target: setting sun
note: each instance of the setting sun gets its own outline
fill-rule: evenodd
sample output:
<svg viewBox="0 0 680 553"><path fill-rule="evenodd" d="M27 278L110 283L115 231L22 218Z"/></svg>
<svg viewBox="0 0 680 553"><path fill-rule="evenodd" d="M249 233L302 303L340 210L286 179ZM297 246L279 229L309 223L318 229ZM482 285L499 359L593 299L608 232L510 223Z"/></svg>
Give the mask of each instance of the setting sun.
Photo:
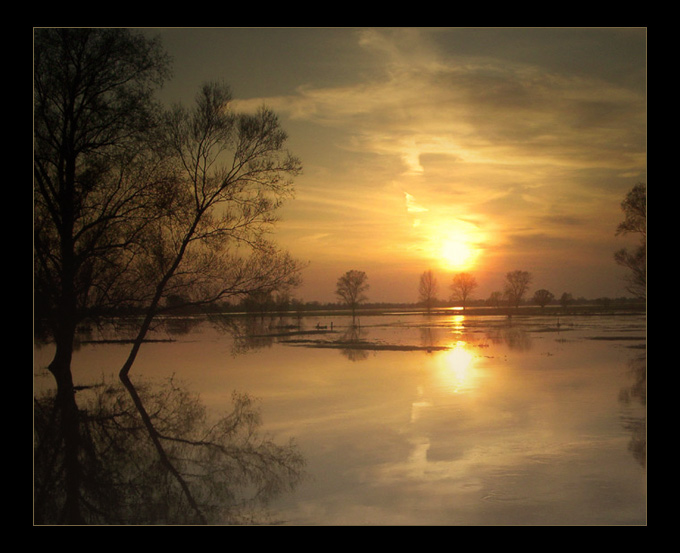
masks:
<svg viewBox="0 0 680 553"><path fill-rule="evenodd" d="M448 269L455 270L469 269L476 259L477 253L475 249L468 243L460 239L445 239L442 243L440 252L442 264Z"/></svg>

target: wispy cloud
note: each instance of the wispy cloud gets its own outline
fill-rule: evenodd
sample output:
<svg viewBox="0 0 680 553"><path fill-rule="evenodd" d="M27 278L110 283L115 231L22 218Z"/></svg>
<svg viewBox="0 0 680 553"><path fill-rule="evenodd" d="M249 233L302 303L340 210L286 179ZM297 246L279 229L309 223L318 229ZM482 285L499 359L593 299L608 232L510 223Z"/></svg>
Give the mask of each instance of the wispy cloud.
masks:
<svg viewBox="0 0 680 553"><path fill-rule="evenodd" d="M410 193L404 192L406 206L407 212L412 213L419 213L428 211L428 209L416 203L415 199Z"/></svg>
<svg viewBox="0 0 680 553"><path fill-rule="evenodd" d="M589 233L615 226L619 202L633 178L646 179L646 100L643 86L627 86L626 78L573 70L572 49L563 55L563 63L543 64L541 52L515 59L501 49L476 53L446 46L442 30L399 29L363 29L354 36L369 62L351 80L335 86L321 86L308 82L289 95L240 101L240 108L258 107L263 101L294 123L322 128L334 142L313 145L337 152L339 172L329 170L320 178L309 178L315 193L301 193L296 201L319 223L319 233L343 219L343 231L331 230L325 241L335 237L337 250L358 251L363 241L376 250L387 251L379 242L401 238L404 250L415 251L418 242L399 225L404 225L421 240L466 222L465 229L471 235L484 231L483 240L489 251L499 251L499 244L539 256L541 249L586 245ZM403 221L404 204L410 218ZM318 207L324 214L311 214ZM401 209L402 220L394 216Z"/></svg>
<svg viewBox="0 0 680 553"><path fill-rule="evenodd" d="M347 148L383 155L398 156L407 171L422 173L421 156L429 154L443 154L467 163L549 165L576 168L604 167L627 171L643 168L645 161L644 149L646 126L644 97L632 90L591 77L549 73L540 67L498 59L460 56L444 56L428 38L428 34L415 29L384 31L374 29L361 32L358 41L370 55L381 57L384 69L382 73L346 86L322 88L305 85L292 96L266 99L277 109L287 113L292 118L345 129L352 139L344 144Z"/></svg>

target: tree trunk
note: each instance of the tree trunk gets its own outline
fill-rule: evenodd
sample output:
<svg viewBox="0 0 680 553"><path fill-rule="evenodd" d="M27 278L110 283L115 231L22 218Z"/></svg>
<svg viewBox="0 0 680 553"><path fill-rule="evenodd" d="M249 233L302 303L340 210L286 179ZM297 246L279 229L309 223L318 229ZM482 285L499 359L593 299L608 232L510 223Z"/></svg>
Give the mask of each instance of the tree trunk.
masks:
<svg viewBox="0 0 680 553"><path fill-rule="evenodd" d="M57 414L59 421L59 430L64 446L64 461L65 499L61 522L65 524L85 524L80 508L80 491L82 479L82 472L79 458L80 442L79 419L79 412L75 397L71 366L74 330L60 332L56 340L56 352L53 360L48 367L56 380L57 390L56 398Z"/></svg>

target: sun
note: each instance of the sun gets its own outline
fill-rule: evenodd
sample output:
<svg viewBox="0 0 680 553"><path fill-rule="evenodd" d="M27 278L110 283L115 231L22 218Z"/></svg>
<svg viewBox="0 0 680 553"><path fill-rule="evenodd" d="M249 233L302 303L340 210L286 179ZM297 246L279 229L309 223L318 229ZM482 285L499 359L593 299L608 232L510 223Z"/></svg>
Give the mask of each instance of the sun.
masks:
<svg viewBox="0 0 680 553"><path fill-rule="evenodd" d="M439 253L441 263L447 270L466 270L472 268L477 257L478 253L475 247L467 240L463 237L448 237L442 239Z"/></svg>

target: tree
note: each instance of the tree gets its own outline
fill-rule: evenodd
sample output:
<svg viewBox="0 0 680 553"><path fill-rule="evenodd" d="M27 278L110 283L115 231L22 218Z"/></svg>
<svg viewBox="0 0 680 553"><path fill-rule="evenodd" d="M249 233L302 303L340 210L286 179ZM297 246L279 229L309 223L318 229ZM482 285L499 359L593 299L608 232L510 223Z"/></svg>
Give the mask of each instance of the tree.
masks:
<svg viewBox="0 0 680 553"><path fill-rule="evenodd" d="M498 308L500 305L503 295L503 293L499 291L495 291L491 293L489 297L486 301L487 304L490 305L494 306Z"/></svg>
<svg viewBox="0 0 680 553"><path fill-rule="evenodd" d="M300 172L300 161L284 149L286 137L274 113L263 107L254 114L235 114L230 107L231 95L226 85L208 84L199 91L194 109L178 107L162 115L151 102L151 92L167 73L166 59L158 45L126 30L52 29L35 32L35 249L36 315L50 323L57 348L49 368L57 383L57 404L65 448L66 500L64 520L68 523L81 523L78 490L82 481L78 459L80 444L71 363L76 325L87 316L124 305L142 313L137 335L119 374L157 448L161 462L172 473L150 423L150 418L128 375L154 318L166 309L179 307L177 299L196 307L257 291L271 291L298 284L301 265L266 239L282 201L292 195L292 178Z"/></svg>
<svg viewBox="0 0 680 553"><path fill-rule="evenodd" d="M464 272L454 275L450 288L452 289L452 299L462 302L463 309L465 309L467 301L478 285L475 277L469 273Z"/></svg>
<svg viewBox="0 0 680 553"><path fill-rule="evenodd" d="M192 306L207 305L230 297L275 291L298 285L301 265L264 238L275 221L274 213L284 199L292 195L292 177L300 173L300 161L283 148L287 138L273 112L263 107L254 114L236 114L230 109L231 93L225 85L212 83L202 86L193 109L178 106L166 117L162 138L177 164L177 174L162 209L163 215L149 234L148 253L140 268L151 273L155 285L130 352L119 373L120 379L132 397L165 469L181 482L180 476L167 457L150 421L150 417L130 380L129 373L154 319L162 310L162 297L183 292ZM189 504L196 505L188 487L182 484Z"/></svg>
<svg viewBox="0 0 680 553"><path fill-rule="evenodd" d="M626 277L628 283L627 291L639 298L646 299L646 223L647 219L646 210L646 186L642 183L637 183L622 202L621 206L626 218L617 227L616 236L631 233L639 234L639 244L635 250L630 252L625 248L618 250L614 255L616 263L630 270L630 274Z"/></svg>
<svg viewBox="0 0 680 553"><path fill-rule="evenodd" d="M339 278L336 285L336 295L351 309L353 321L354 324L356 313L356 309L360 303L367 300L365 293L369 288L367 281L367 276L365 272L356 270L350 270Z"/></svg>
<svg viewBox="0 0 680 553"><path fill-rule="evenodd" d="M525 271L517 270L506 273L506 280L504 292L505 295L508 299L509 304L518 307L531 282L532 277L530 273Z"/></svg>
<svg viewBox="0 0 680 553"><path fill-rule="evenodd" d="M436 301L436 297L438 289L438 285L437 280L432 270L424 271L420 277L419 290L419 301L425 305L429 314L433 305Z"/></svg>
<svg viewBox="0 0 680 553"><path fill-rule="evenodd" d="M542 308L543 308L554 299L554 294L545 289L540 289L535 292L533 297L533 301Z"/></svg>
<svg viewBox="0 0 680 553"><path fill-rule="evenodd" d="M168 62L158 43L121 29L39 29L35 31L34 56L34 285L36 319L47 324L56 346L54 357L48 367L57 384L56 417L61 421L60 434L65 445L64 464L66 496L63 519L69 523L80 523L78 492L81 481L78 459L80 440L71 366L76 327L86 316L122 300L125 294L115 283L137 252L132 246L153 218L147 208L162 172L155 173L159 153L148 147L148 135L155 121L151 93L167 76Z"/></svg>
<svg viewBox="0 0 680 553"><path fill-rule="evenodd" d="M565 309L574 301L573 298L572 294L565 292L564 292L560 298L560 305Z"/></svg>

